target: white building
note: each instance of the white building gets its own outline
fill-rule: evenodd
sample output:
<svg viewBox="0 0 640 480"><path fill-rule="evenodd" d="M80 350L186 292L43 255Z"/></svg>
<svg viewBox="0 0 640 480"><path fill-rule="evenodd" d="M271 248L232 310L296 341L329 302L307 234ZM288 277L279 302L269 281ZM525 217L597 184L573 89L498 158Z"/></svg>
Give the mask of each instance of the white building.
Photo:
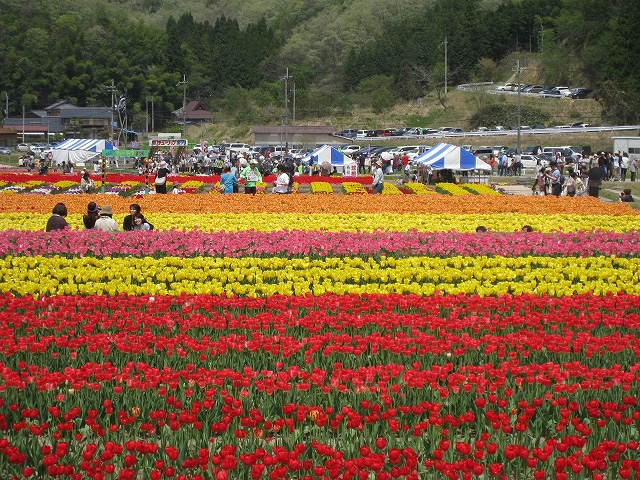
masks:
<svg viewBox="0 0 640 480"><path fill-rule="evenodd" d="M623 136L619 137L612 137L613 141L613 147L612 151L628 152L630 158L636 158L636 160L640 160L640 136Z"/></svg>

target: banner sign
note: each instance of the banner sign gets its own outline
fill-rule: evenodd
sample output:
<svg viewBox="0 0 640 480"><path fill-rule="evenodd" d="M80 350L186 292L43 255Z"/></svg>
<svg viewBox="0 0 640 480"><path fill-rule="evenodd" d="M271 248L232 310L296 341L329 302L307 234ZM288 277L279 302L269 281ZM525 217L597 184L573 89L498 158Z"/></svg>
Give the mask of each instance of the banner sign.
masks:
<svg viewBox="0 0 640 480"><path fill-rule="evenodd" d="M188 140L184 139L173 139L171 140L150 140L150 147L188 147Z"/></svg>
<svg viewBox="0 0 640 480"><path fill-rule="evenodd" d="M146 158L149 154L149 150L134 150L102 150L102 156L107 157L141 157Z"/></svg>

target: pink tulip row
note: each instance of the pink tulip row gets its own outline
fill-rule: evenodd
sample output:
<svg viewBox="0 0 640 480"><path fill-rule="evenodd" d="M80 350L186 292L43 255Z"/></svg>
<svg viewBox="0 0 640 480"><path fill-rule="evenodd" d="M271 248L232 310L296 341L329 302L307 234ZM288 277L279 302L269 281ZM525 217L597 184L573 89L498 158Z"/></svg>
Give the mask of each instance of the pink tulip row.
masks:
<svg viewBox="0 0 640 480"><path fill-rule="evenodd" d="M484 234L451 232L382 232L366 233L307 231L296 230L268 232L250 231L228 232L177 231L125 232L114 234L90 231L52 232L46 235L41 232L8 230L0 233L0 255L44 255L141 256L170 255L182 257L223 255L229 257L273 255L295 256L318 255L322 256L371 255L383 254L396 256L403 255L451 256L456 255L480 256L563 255L586 257L596 255L637 256L640 249L640 230L622 234L600 231L539 233L535 232L493 233Z"/></svg>

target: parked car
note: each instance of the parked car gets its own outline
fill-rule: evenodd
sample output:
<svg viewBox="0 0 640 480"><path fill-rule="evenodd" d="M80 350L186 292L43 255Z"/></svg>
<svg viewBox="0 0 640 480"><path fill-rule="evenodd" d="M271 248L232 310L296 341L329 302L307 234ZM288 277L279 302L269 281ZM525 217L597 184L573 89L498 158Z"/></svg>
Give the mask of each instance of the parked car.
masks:
<svg viewBox="0 0 640 480"><path fill-rule="evenodd" d="M485 147L482 146L475 149L474 149L472 153L476 156L481 158L485 156L488 158L491 155L493 155L493 150L491 147L483 146Z"/></svg>
<svg viewBox="0 0 640 480"><path fill-rule="evenodd" d="M535 85L528 85L524 87L523 86L522 93L530 93L532 94L541 92L545 87L541 85L537 85L533 84Z"/></svg>
<svg viewBox="0 0 640 480"><path fill-rule="evenodd" d="M545 158L530 154L522 154L520 157L523 169L533 169L534 172L538 170L539 168L548 166L548 160Z"/></svg>
<svg viewBox="0 0 640 480"><path fill-rule="evenodd" d="M542 147L540 146L528 146L524 148L522 153L524 154L533 155L539 155L542 151Z"/></svg>
<svg viewBox="0 0 640 480"><path fill-rule="evenodd" d="M419 155L420 151L420 146L402 146L394 149L388 150L381 153L380 156L383 159L388 161L388 160L392 159L395 154L398 154L399 157L401 157L406 153L411 161L414 158Z"/></svg>
<svg viewBox="0 0 640 480"><path fill-rule="evenodd" d="M0 147L0 154L5 155L10 155L12 153L10 148L6 147Z"/></svg>
<svg viewBox="0 0 640 480"><path fill-rule="evenodd" d="M388 129L383 129L381 135L379 135L385 137L392 136L396 136L396 129L392 128L386 128Z"/></svg>
<svg viewBox="0 0 640 480"><path fill-rule="evenodd" d="M368 135L369 130L357 130L356 138L364 138L370 135Z"/></svg>
<svg viewBox="0 0 640 480"><path fill-rule="evenodd" d="M556 154L561 153L565 159L570 159L577 160L581 158L581 154L576 152L572 150L570 146L562 146L558 147L543 147L543 153L552 155L555 151Z"/></svg>
<svg viewBox="0 0 640 480"><path fill-rule="evenodd" d="M250 152L252 147L250 145L242 143L231 143L227 144L226 149L228 153L233 152L239 153L241 154Z"/></svg>
<svg viewBox="0 0 640 480"><path fill-rule="evenodd" d="M513 91L514 87L518 86L517 85L513 83L507 83L505 84L496 86L496 90L501 91Z"/></svg>
<svg viewBox="0 0 640 480"><path fill-rule="evenodd" d="M17 149L18 151L27 152L29 151L29 144L25 143L21 143L17 145Z"/></svg>
<svg viewBox="0 0 640 480"><path fill-rule="evenodd" d="M537 94L542 97L554 97L559 98L567 96L570 94L570 88L563 86L555 86L548 91L544 90Z"/></svg>
<svg viewBox="0 0 640 480"><path fill-rule="evenodd" d="M350 155L354 152L361 149L362 148L361 145L353 144L354 145L350 145L342 149L342 152L345 154Z"/></svg>
<svg viewBox="0 0 640 480"><path fill-rule="evenodd" d="M353 129L345 129L335 133L334 137L335 136L338 136L348 138L356 138L357 134L357 130Z"/></svg>
<svg viewBox="0 0 640 480"><path fill-rule="evenodd" d="M592 90L587 88L575 88L570 91L570 95L569 96L573 99L583 99L588 97L592 92Z"/></svg>
<svg viewBox="0 0 640 480"><path fill-rule="evenodd" d="M509 147L505 146L491 146L493 153L496 157L501 154L501 153L506 152Z"/></svg>

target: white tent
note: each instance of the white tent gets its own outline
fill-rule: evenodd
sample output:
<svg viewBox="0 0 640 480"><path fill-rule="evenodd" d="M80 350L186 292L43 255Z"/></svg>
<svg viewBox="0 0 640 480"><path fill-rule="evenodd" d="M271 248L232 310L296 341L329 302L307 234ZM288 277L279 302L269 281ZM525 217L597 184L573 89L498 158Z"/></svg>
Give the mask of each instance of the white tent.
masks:
<svg viewBox="0 0 640 480"><path fill-rule="evenodd" d="M87 162L100 155L103 150L113 150L112 144L105 140L79 139L67 139L56 146L53 150L53 158L56 165L70 161L77 166L83 166Z"/></svg>
<svg viewBox="0 0 640 480"><path fill-rule="evenodd" d="M330 165L332 172L334 167L338 173L344 173L346 167L355 162L347 155L337 150L329 145L323 145L312 152L302 159L303 162L311 164L316 164L321 165L325 163Z"/></svg>
<svg viewBox="0 0 640 480"><path fill-rule="evenodd" d="M414 159L414 163L436 170L440 170L447 169L457 171L484 170L491 170L491 166L468 151L460 147L445 143L439 143L419 156Z"/></svg>

